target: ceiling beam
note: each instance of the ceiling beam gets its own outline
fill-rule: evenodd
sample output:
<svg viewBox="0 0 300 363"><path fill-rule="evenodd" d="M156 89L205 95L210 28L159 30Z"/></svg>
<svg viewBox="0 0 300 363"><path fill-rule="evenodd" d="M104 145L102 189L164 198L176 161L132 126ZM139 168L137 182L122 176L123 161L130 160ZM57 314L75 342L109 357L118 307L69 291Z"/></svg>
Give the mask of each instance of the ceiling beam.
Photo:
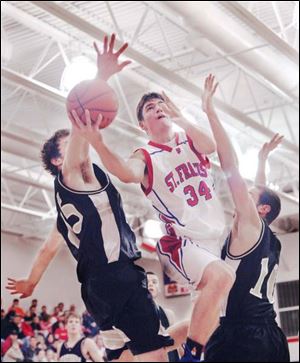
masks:
<svg viewBox="0 0 300 363"><path fill-rule="evenodd" d="M97 27L53 2L49 1L29 1L33 4L47 12L87 34L95 39L103 39L106 34L106 32ZM202 94L202 89L179 75L162 66L156 62L131 48L128 48L126 52L127 56L154 72L171 82L184 89L199 98ZM260 124L247 115L218 99L216 99L215 103L217 107L235 119L249 127L251 127L269 138L274 136L274 132ZM282 144L288 149L298 153L299 151L299 147L288 140L283 140ZM116 45L120 46L121 42L116 39Z"/></svg>
<svg viewBox="0 0 300 363"><path fill-rule="evenodd" d="M243 6L236 1L219 1L220 4L254 30L256 33L284 55L286 56L296 64L299 65L299 54L297 51L270 29L259 20L249 11Z"/></svg>
<svg viewBox="0 0 300 363"><path fill-rule="evenodd" d="M1 1L1 13L2 13L38 33L41 34L41 33L48 37L52 38L57 41L64 44L69 44L71 38L67 34L60 31L41 20L12 5L7 1Z"/></svg>

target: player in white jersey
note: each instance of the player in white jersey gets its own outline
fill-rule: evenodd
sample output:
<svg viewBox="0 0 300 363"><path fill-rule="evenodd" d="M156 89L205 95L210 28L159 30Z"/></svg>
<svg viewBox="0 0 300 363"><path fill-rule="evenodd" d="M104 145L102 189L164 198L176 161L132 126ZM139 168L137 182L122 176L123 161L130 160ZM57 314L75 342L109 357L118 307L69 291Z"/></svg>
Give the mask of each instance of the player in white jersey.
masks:
<svg viewBox="0 0 300 363"><path fill-rule="evenodd" d="M210 176L209 162L206 155L215 152L215 142L197 125L193 124L184 118L181 112L165 94L150 93L143 96L137 108L137 114L140 126L147 134L151 141L143 148L136 151L127 162L113 152L104 142L102 135L99 131L86 132L85 136L98 153L106 169L125 183L141 183L143 189L152 202L155 209L166 226L166 235L158 245L158 250L161 261L171 278L188 283L201 292L195 302L188 334L185 359L189 361L200 359L202 349L213 331L218 320L219 313L223 299L229 292L234 280L234 271L220 259L220 251L218 238L222 235L224 225L221 207L216 197L212 180ZM173 129L173 121L185 131L176 135ZM189 355L192 351L196 353L194 357ZM82 126L78 118L78 128Z"/></svg>

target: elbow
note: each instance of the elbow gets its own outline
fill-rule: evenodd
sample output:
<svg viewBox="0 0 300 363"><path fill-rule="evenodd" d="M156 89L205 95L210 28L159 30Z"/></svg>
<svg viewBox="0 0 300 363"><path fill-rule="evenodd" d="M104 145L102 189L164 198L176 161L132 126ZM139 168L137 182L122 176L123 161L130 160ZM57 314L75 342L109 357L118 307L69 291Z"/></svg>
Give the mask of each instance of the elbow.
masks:
<svg viewBox="0 0 300 363"><path fill-rule="evenodd" d="M217 146L215 141L213 140L212 139L207 147L208 151L207 149L206 154L208 154L208 155L213 153L217 151Z"/></svg>
<svg viewBox="0 0 300 363"><path fill-rule="evenodd" d="M126 184L132 183L134 182L132 177L129 175L123 175L125 176L121 175L123 176L119 176L120 181L121 181Z"/></svg>

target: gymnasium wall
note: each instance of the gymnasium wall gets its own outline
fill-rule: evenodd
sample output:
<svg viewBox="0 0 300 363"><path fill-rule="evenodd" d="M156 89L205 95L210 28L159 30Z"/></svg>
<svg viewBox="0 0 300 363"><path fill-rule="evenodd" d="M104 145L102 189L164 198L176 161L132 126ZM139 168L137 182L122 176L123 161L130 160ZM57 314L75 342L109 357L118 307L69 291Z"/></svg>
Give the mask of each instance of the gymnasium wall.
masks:
<svg viewBox="0 0 300 363"><path fill-rule="evenodd" d="M75 303L80 311L84 309L80 296L80 285L76 280L75 262L66 248L62 248L46 272L39 285L36 289L33 297L23 300L22 305L27 308L32 298L34 297L40 300L41 304L45 303L50 309L61 300L67 305ZM1 235L1 294L3 301L3 305L6 310L13 298L4 287L6 283L7 277L17 278L22 278L26 277L35 256L42 242L36 240L32 241L3 233ZM278 277L278 282L299 279L299 233L292 234L280 236L282 243L282 254ZM188 318L191 309L190 298L189 296L165 299L163 295L163 284L160 266L158 261L153 259L144 259L139 263L147 270L155 271L160 276L161 282L161 293L159 299L159 303L165 307L173 310L178 320Z"/></svg>

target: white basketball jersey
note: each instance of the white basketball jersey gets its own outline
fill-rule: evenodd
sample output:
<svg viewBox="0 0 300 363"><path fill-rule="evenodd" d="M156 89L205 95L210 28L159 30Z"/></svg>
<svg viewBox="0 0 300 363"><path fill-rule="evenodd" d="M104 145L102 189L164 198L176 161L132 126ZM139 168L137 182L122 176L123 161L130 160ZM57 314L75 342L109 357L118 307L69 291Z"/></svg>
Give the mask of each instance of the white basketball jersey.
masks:
<svg viewBox="0 0 300 363"><path fill-rule="evenodd" d="M169 230L170 223L177 236L186 237L199 242L216 241L221 237L225 226L223 209L215 193L214 181L210 174L210 164L207 157L197 152L193 145L192 140L183 132L176 134L176 138L168 144L160 144L150 141L145 147L140 149L143 153L146 160L148 170L149 188L143 191L151 201L154 208L157 212L160 219L165 225L167 234Z"/></svg>

